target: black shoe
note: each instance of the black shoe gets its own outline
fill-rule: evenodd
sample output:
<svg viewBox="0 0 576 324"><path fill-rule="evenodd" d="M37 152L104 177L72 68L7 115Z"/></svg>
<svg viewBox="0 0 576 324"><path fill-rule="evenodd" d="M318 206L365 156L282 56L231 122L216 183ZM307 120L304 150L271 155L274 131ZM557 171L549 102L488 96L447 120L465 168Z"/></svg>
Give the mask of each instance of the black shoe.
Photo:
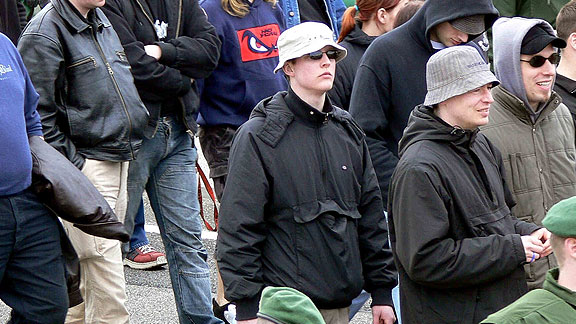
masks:
<svg viewBox="0 0 576 324"><path fill-rule="evenodd" d="M229 303L228 303L222 306L218 305L218 304L214 298L212 301L213 306L213 310L214 316L221 320L226 324L230 324L226 319L224 315L224 313L227 309L227 307L231 304Z"/></svg>

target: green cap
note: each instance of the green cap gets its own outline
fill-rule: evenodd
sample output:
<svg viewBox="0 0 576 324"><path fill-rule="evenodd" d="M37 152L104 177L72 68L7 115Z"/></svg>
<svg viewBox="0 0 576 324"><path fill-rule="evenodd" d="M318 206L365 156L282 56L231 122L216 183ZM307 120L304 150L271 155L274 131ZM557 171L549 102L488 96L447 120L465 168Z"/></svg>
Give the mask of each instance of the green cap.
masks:
<svg viewBox="0 0 576 324"><path fill-rule="evenodd" d="M565 237L576 237L576 196L561 201L554 205L548 212L542 223L549 231L558 236Z"/></svg>
<svg viewBox="0 0 576 324"><path fill-rule="evenodd" d="M258 316L278 324L326 324L321 314L309 297L295 289L286 287L266 287L262 293L259 308Z"/></svg>

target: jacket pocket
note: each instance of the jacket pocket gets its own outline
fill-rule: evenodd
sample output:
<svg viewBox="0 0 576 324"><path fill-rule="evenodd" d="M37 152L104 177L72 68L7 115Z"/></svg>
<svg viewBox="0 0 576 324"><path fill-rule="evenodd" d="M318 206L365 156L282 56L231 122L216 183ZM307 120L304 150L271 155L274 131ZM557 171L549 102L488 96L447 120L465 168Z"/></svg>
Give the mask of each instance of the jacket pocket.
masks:
<svg viewBox="0 0 576 324"><path fill-rule="evenodd" d="M475 216L470 218L469 222L476 236L488 236L494 234L504 235L507 234L514 233L515 230L511 223L511 219L509 216L509 209L505 207L502 207L498 209L485 214Z"/></svg>
<svg viewBox="0 0 576 324"><path fill-rule="evenodd" d="M510 167L512 182L513 189L515 192L525 190L528 188L528 182L524 164L525 162L521 154L522 153L514 153L509 155L509 159Z"/></svg>
<svg viewBox="0 0 576 324"><path fill-rule="evenodd" d="M80 73L83 71L88 71L96 68L97 66L96 60L93 56L89 56L89 57L82 58L72 63L65 68L71 70L73 69L75 72Z"/></svg>

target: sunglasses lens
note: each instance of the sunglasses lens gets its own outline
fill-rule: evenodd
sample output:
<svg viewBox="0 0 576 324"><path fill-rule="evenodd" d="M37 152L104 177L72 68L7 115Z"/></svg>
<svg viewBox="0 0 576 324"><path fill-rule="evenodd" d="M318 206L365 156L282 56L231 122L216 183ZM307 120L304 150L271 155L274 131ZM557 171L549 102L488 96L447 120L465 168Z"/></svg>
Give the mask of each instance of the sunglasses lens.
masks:
<svg viewBox="0 0 576 324"><path fill-rule="evenodd" d="M549 58L550 62L555 65L559 64L560 62L561 57L560 54L557 53L553 53Z"/></svg>
<svg viewBox="0 0 576 324"><path fill-rule="evenodd" d="M548 59L541 56L534 56L534 57L530 59L529 64L533 67L538 68L536 67L541 67L546 61Z"/></svg>
<svg viewBox="0 0 576 324"><path fill-rule="evenodd" d="M335 50L330 50L326 52L328 58L331 59L336 59L339 55L339 51Z"/></svg>
<svg viewBox="0 0 576 324"><path fill-rule="evenodd" d="M323 54L323 52L319 51L315 51L317 52L313 52L309 54L309 57L313 60L318 60L322 58Z"/></svg>

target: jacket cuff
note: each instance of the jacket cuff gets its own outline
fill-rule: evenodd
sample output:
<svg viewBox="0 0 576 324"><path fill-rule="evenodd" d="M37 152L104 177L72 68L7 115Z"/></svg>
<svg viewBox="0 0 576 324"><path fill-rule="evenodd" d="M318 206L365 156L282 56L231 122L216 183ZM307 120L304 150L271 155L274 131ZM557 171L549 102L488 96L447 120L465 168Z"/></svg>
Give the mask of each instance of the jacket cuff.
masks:
<svg viewBox="0 0 576 324"><path fill-rule="evenodd" d="M387 288L376 288L378 289L374 289L371 293L372 301L371 306L380 305L386 305L394 307L394 306L392 298L392 290Z"/></svg>
<svg viewBox="0 0 576 324"><path fill-rule="evenodd" d="M512 239L515 255L517 256L517 260L519 265L522 265L526 263L526 256L524 251L524 247L521 239L521 235L517 234L513 234L513 238Z"/></svg>
<svg viewBox="0 0 576 324"><path fill-rule="evenodd" d="M176 47L173 45L169 43L161 42L157 42L154 44L158 46L161 48L162 54L159 61L161 64L171 66L176 60Z"/></svg>
<svg viewBox="0 0 576 324"><path fill-rule="evenodd" d="M236 318L238 321L243 320L248 320L257 318L257 313L259 309L259 304L261 293L258 293L255 297L234 301L236 305Z"/></svg>

